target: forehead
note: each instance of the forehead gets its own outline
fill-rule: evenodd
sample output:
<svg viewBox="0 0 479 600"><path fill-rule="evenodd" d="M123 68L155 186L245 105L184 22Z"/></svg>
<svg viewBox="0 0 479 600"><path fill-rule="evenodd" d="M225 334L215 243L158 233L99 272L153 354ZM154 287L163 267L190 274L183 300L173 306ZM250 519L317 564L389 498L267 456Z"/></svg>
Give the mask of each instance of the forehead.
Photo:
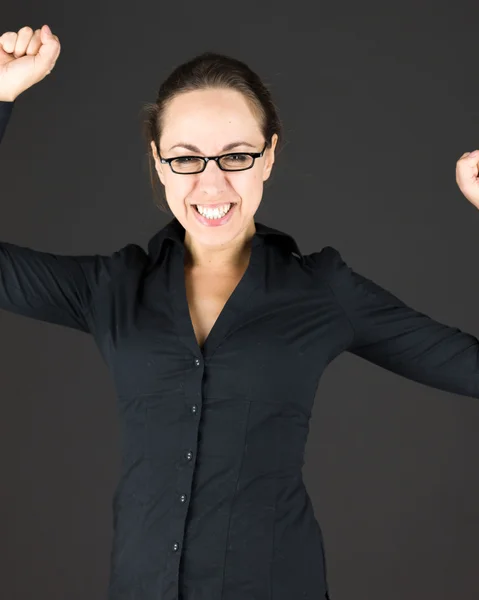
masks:
<svg viewBox="0 0 479 600"><path fill-rule="evenodd" d="M244 139L252 143L262 139L258 121L251 109L250 105L243 95L235 90L215 89L211 90L197 90L176 96L167 107L164 115L161 145L169 147L181 141L186 141L201 147L223 145L234 139Z"/></svg>

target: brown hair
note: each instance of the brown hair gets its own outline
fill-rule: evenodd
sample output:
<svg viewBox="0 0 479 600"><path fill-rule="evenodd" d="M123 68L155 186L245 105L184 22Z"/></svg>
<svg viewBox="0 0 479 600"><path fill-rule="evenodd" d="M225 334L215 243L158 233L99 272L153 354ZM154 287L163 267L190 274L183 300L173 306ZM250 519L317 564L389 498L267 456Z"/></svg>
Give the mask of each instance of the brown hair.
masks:
<svg viewBox="0 0 479 600"><path fill-rule="evenodd" d="M155 103L145 103L141 110L145 113L145 119L143 123L143 133L146 139L149 164L150 182L155 196L155 186L158 182L158 176L154 167L154 159L151 146L153 140L159 153L159 144L164 124L164 114L169 102L176 96L186 92L211 88L226 88L235 90L243 94L249 103L254 114L258 120L262 132L268 143L267 148L271 147L271 138L275 132L278 136L278 147L282 139L282 125L270 92L266 84L242 61L222 54L211 52L205 52L176 67L161 85ZM162 210L169 211L166 199L164 203L160 200L158 207Z"/></svg>

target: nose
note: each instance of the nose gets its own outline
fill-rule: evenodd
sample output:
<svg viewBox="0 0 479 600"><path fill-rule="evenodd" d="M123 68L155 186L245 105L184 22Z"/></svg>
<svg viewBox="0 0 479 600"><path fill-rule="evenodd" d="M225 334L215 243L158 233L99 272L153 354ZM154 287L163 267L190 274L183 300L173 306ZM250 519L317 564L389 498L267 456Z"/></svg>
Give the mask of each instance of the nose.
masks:
<svg viewBox="0 0 479 600"><path fill-rule="evenodd" d="M210 160L206 164L204 171L203 171L196 176L200 179L197 180L199 188L202 192L214 197L218 197L225 193L226 189L228 186L227 181L226 172L222 171L218 164L214 160Z"/></svg>

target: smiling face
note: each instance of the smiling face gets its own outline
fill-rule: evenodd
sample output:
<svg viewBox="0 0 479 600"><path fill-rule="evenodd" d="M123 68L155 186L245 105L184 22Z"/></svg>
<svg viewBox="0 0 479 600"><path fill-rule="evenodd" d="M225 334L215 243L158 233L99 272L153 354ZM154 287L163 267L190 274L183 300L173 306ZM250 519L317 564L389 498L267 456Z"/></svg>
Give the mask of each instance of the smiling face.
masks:
<svg viewBox="0 0 479 600"><path fill-rule="evenodd" d="M172 171L169 165L160 163L154 143L151 143L157 173L165 189L165 195L171 211L196 243L210 247L232 245L243 237L253 234L255 230L253 217L262 199L264 182L269 178L274 161L274 151L278 137L274 133L271 148L267 148L263 156L256 159L252 168L235 172L222 171L215 161L209 161L204 172L193 174L179 174ZM230 89L209 89L189 92L176 96L165 111L163 132L159 144L161 156L167 158L186 156L218 156L222 154L236 152L262 152L266 142L257 119L251 110L249 103L241 93ZM217 226L211 226L211 221L201 218L194 205L228 204L235 203L230 216L226 216L225 223ZM199 150L194 151L183 146L172 147L182 143L194 146ZM234 147L230 147L233 142L247 142Z"/></svg>

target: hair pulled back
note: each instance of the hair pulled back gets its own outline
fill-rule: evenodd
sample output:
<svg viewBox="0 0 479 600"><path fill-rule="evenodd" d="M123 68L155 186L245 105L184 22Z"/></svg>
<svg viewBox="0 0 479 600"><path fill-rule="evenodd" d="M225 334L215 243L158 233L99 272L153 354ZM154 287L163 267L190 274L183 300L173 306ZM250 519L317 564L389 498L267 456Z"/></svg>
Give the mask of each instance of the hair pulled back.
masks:
<svg viewBox="0 0 479 600"><path fill-rule="evenodd" d="M154 196L159 180L155 167L151 144L153 140L159 154L159 144L164 126L164 120L165 112L169 104L177 95L192 91L220 88L236 90L242 94L249 103L252 111L256 118L269 148L273 134L278 134L278 147L282 140L282 125L269 89L256 73L251 70L244 62L229 56L213 52L205 52L176 67L161 85L154 103L147 103L142 107L145 117L143 124L143 133L147 143L150 180ZM157 206L162 210L168 211L167 203L160 199Z"/></svg>

